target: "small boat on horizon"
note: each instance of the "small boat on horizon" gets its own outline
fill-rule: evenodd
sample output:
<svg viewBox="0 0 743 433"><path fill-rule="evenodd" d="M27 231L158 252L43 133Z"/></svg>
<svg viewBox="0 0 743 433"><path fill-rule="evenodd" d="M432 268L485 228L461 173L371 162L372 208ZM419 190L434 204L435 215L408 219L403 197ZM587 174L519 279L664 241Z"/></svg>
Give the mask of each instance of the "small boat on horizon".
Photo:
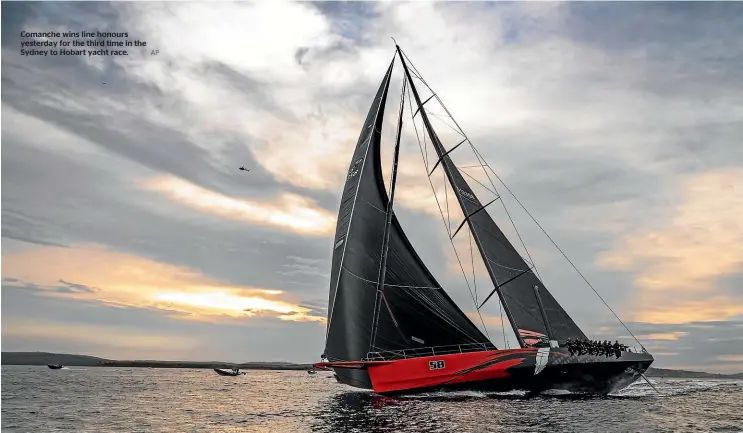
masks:
<svg viewBox="0 0 743 433"><path fill-rule="evenodd" d="M311 375L313 375L317 373L315 370L307 370L307 373Z"/></svg>
<svg viewBox="0 0 743 433"><path fill-rule="evenodd" d="M238 368L226 369L215 368L213 369L218 375L223 376L233 376L246 375L246 373L242 372L240 372Z"/></svg>
<svg viewBox="0 0 743 433"><path fill-rule="evenodd" d="M50 369L56 370L61 369L65 366L61 364L49 364L46 366Z"/></svg>

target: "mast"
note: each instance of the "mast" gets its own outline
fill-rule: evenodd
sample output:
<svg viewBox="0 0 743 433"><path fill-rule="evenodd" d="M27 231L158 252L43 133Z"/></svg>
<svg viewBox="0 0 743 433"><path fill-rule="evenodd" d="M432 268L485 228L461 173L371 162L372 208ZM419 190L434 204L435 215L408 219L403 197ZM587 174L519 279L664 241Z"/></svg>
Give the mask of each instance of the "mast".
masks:
<svg viewBox="0 0 743 433"><path fill-rule="evenodd" d="M386 219L385 223L380 266L376 294L374 313L374 317L372 325L372 333L369 352L371 352L375 345L378 322L382 299L384 295L384 286L386 274L389 248L390 229L392 222L394 196L396 183L401 134L403 122L404 106L404 97L408 78L404 78L401 93L401 97L393 160L391 178L389 199L386 210Z"/></svg>
<svg viewBox="0 0 743 433"><path fill-rule="evenodd" d="M495 347L491 342L446 293L417 253L392 209L390 193L396 177L387 190L387 180L382 176L381 135L391 73L395 62L393 58L371 104L352 154L341 196L333 245L330 279L325 358L331 361L354 361L368 358L373 338L374 350L395 357L407 350L429 347L469 345L473 347ZM365 370L351 370L337 374L342 382L353 386L372 388L368 374ZM397 150L401 137L401 131L398 131ZM380 239L386 243L380 252ZM396 151L395 162L399 161L399 151Z"/></svg>
<svg viewBox="0 0 743 433"><path fill-rule="evenodd" d="M399 46L396 43L396 49L401 62L414 97L418 106L418 113L420 114L430 138L437 152L439 159L448 179L454 190L458 201L462 210L466 209L462 201L462 198L455 185L452 179L452 174L448 163L443 159L448 157L436 134L424 109L423 104L413 82L411 75ZM498 284L497 279L488 260L484 260L487 269L490 277L496 287L497 292L515 335L521 347L525 347L525 342L520 334L518 326L515 321L508 305L504 300ZM481 241L472 226L472 222L465 211L464 215L469 226L474 235L475 241L481 253L483 252Z"/></svg>

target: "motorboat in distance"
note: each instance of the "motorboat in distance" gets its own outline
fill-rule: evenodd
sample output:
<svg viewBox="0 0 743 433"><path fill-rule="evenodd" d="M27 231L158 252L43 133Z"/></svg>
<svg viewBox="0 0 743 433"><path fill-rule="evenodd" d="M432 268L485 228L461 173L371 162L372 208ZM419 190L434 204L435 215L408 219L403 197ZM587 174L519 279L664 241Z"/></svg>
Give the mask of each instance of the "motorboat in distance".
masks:
<svg viewBox="0 0 743 433"><path fill-rule="evenodd" d="M218 375L223 376L237 376L244 375L247 373L241 372L240 372L238 368L226 369L215 368L214 370Z"/></svg>

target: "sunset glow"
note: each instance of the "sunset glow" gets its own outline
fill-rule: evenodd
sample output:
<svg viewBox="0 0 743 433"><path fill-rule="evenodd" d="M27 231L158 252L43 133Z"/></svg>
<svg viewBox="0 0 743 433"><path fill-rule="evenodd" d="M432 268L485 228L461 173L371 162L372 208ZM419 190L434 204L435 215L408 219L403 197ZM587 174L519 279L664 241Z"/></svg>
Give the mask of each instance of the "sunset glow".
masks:
<svg viewBox="0 0 743 433"><path fill-rule="evenodd" d="M18 281L6 283L22 286L32 285L50 296L64 297L103 302L108 304L158 309L165 311L186 313L185 318L205 320L219 320L219 316L244 317L258 316L288 321L325 321L324 314L313 315L311 310L300 306L285 297L281 290L230 285L211 280L205 276L188 268L152 261L145 258L107 250L93 244L71 248L43 247L27 251L3 255L4 278Z"/></svg>
<svg viewBox="0 0 743 433"><path fill-rule="evenodd" d="M633 315L635 320L657 323L682 323L690 321L724 320L743 314L743 301L722 295L711 296L717 279L736 272L743 267L743 199L743 169L727 169L699 174L688 178L683 185L681 203L674 208L668 223L653 229L647 229L628 234L613 250L599 257L599 264L609 268L636 271L635 284L639 291L634 301Z"/></svg>
<svg viewBox="0 0 743 433"><path fill-rule="evenodd" d="M330 235L335 227L336 217L307 198L292 193L283 193L273 200L266 200L262 201L233 198L201 187L172 176L163 176L151 180L144 183L145 188L162 194L172 200L207 213L215 214L223 217L286 230L305 235L320 236Z"/></svg>
<svg viewBox="0 0 743 433"><path fill-rule="evenodd" d="M164 293L159 293L154 296L155 301L168 302L178 305L193 307L208 310L213 310L217 312L227 312L244 313L251 316L254 312L263 311L270 311L284 314L291 313L300 313L307 312L307 309L291 305L286 303L255 297L243 297L221 292L195 293L187 293L168 292Z"/></svg>

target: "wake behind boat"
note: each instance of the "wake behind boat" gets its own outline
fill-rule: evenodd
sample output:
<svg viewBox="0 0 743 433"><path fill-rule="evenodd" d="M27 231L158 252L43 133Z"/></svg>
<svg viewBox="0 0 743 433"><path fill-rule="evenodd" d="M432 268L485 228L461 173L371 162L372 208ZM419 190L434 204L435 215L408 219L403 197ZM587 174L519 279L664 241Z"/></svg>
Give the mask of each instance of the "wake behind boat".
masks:
<svg viewBox="0 0 743 433"><path fill-rule="evenodd" d="M226 369L214 368L216 369L213 369L218 375L223 376L235 376L246 375L246 373L242 372L240 372L238 368Z"/></svg>
<svg viewBox="0 0 743 433"><path fill-rule="evenodd" d="M493 194L498 194L488 170L497 177L436 95L397 45L396 52L373 101L365 121L352 158L342 196L334 242L325 351L317 368L332 369L339 382L385 394L411 393L443 389L492 391L565 389L569 391L605 394L626 387L642 375L655 359L643 348L641 353L626 351L623 345L591 342L545 286L536 272L536 267L520 254L485 209L501 196L483 205L462 174L449 154L467 142L491 184ZM454 237L470 234L494 288L481 304L473 295L477 312L496 294L520 347L516 349L500 349L468 318L436 280L413 248L393 210L406 89L414 102L410 109L413 120L418 116L422 120L424 141L427 136L435 151L435 164L421 148L429 180L436 170L443 171L449 187L448 194L456 198L464 219L455 230L449 221L447 232L454 248ZM398 57L404 71L390 186L388 197L382 173L380 143L384 112L393 66ZM432 125L425 104L436 98L463 139L447 150ZM432 96L422 102L413 79L413 75L431 91Z"/></svg>

